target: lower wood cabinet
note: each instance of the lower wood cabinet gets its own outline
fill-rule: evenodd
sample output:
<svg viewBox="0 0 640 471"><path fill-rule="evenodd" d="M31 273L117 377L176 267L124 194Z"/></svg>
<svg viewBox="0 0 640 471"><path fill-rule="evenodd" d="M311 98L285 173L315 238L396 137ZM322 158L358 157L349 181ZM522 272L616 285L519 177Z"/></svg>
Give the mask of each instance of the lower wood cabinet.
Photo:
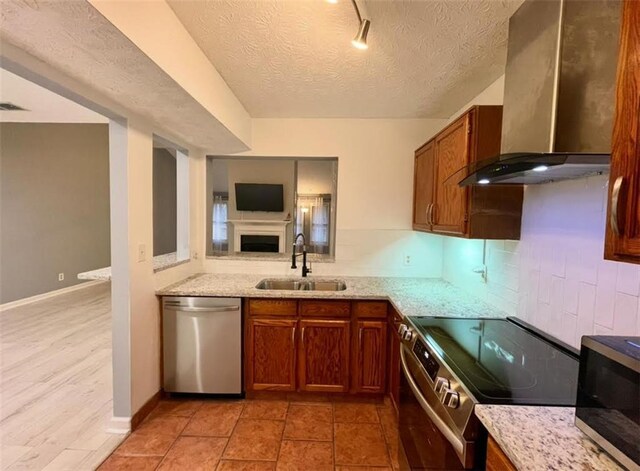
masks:
<svg viewBox="0 0 640 471"><path fill-rule="evenodd" d="M387 301L315 300L245 300L245 386L247 391L292 391L330 393L384 394L387 389Z"/></svg>
<svg viewBox="0 0 640 471"><path fill-rule="evenodd" d="M486 471L517 471L516 468L502 450L492 436L489 436L488 441L487 448Z"/></svg>
<svg viewBox="0 0 640 471"><path fill-rule="evenodd" d="M247 386L254 390L295 391L296 387L296 341L297 319L272 319L250 318L247 323L246 354L246 373Z"/></svg>
<svg viewBox="0 0 640 471"><path fill-rule="evenodd" d="M300 321L300 339L298 353L298 369L299 387L301 391L332 392L347 392L349 387L349 356L350 320L309 320L305 319Z"/></svg>
<svg viewBox="0 0 640 471"><path fill-rule="evenodd" d="M355 357L354 368L354 383L353 388L354 392L384 393L386 389L385 380L386 374L387 325L387 321L365 321L359 320L355 323L356 327L356 334L354 337L354 347L353 349Z"/></svg>

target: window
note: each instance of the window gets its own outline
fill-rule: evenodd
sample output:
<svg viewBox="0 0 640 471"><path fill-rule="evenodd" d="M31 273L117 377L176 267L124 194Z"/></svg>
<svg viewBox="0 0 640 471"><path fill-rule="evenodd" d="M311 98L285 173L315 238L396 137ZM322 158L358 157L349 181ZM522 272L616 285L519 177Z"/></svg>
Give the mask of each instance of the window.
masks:
<svg viewBox="0 0 640 471"><path fill-rule="evenodd" d="M207 213L209 218L207 222L207 256L220 256L251 257L251 252L262 251L259 244L242 244L243 237L277 237L277 250L270 250L274 259L289 259L292 249L293 240L299 232L305 235L307 251L321 257L332 257L334 253L336 222L337 158L246 157L238 156L207 157ZM255 188L278 185L281 189L282 206L278 205L276 210L269 210L269 206L252 206L266 208L259 211L239 210L236 198L236 184L254 184ZM273 199L273 195L266 192L262 197ZM254 196L254 200L259 201L260 195Z"/></svg>

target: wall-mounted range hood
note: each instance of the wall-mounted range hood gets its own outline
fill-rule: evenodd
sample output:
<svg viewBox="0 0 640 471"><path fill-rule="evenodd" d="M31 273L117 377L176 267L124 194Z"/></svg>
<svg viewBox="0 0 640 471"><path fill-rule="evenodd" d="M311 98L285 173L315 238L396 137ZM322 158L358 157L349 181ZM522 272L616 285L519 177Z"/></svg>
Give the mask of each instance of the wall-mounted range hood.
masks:
<svg viewBox="0 0 640 471"><path fill-rule="evenodd" d="M461 186L477 184L533 184L582 177L608 171L614 110L616 73L621 15L621 0L526 0L510 20L503 111L501 155L465 168L454 176Z"/></svg>

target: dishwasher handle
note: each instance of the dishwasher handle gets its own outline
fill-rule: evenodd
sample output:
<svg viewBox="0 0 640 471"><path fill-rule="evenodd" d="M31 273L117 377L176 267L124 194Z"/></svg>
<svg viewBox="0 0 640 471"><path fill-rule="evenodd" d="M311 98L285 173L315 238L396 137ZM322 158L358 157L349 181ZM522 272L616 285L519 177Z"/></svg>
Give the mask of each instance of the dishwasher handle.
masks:
<svg viewBox="0 0 640 471"><path fill-rule="evenodd" d="M220 312L237 311L241 308L237 305L224 306L208 307L195 307L182 305L179 303L174 303L168 302L164 305L173 310L185 312L213 312L211 313Z"/></svg>

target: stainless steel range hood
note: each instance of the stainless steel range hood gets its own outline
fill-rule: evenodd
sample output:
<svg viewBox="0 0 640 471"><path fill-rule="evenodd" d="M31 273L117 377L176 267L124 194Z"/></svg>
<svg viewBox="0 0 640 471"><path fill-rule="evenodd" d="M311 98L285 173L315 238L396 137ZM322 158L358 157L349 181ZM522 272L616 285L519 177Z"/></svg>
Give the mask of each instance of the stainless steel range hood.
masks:
<svg viewBox="0 0 640 471"><path fill-rule="evenodd" d="M614 110L616 73L621 12L621 0L526 0L510 20L503 111L501 155L485 161L475 163L457 174L456 179L461 186L476 184L533 184L587 176L608 171Z"/></svg>

